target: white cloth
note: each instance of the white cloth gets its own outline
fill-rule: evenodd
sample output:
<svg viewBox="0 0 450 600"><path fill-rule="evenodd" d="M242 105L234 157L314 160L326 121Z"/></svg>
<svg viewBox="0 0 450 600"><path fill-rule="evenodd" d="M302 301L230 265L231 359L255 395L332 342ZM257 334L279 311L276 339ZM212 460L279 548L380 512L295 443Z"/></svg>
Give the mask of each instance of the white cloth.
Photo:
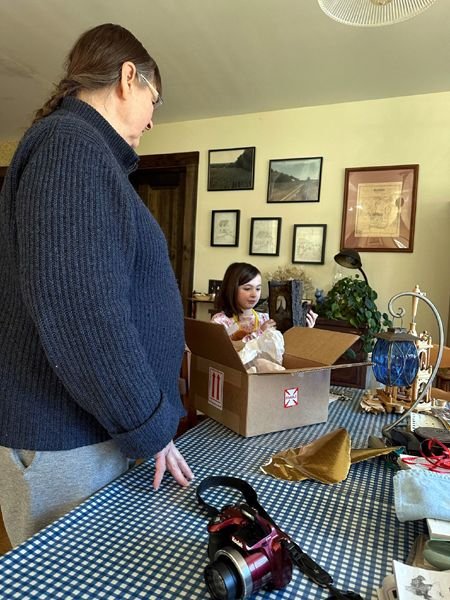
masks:
<svg viewBox="0 0 450 600"><path fill-rule="evenodd" d="M427 518L450 520L450 475L442 474L423 469L412 469L398 471L394 477L394 500L397 517L402 522Z"/></svg>

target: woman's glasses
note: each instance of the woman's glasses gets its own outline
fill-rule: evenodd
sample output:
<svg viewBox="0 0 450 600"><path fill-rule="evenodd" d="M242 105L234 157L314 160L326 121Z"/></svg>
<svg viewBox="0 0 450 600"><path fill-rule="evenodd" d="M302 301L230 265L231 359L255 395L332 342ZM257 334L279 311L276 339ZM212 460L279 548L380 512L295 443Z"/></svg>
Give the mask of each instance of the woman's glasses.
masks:
<svg viewBox="0 0 450 600"><path fill-rule="evenodd" d="M157 100L153 100L153 105L156 109L157 108L163 104L163 100L162 97L157 90L143 74L139 74L139 77L142 78L149 88L153 96Z"/></svg>

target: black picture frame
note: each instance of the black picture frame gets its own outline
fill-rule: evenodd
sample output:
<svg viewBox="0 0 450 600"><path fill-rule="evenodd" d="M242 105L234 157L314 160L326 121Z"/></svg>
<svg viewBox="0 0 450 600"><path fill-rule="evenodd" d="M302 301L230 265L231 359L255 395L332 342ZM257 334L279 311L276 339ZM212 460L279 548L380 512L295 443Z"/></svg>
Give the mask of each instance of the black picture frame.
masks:
<svg viewBox="0 0 450 600"><path fill-rule="evenodd" d="M255 154L256 148L253 146L247 147L224 149L212 149L208 151L208 183L207 187L208 191L235 191L250 190L254 188L255 161Z"/></svg>
<svg viewBox="0 0 450 600"><path fill-rule="evenodd" d="M239 244L240 218L240 210L236 210L213 210L211 218L211 232L210 245L217 247L237 247Z"/></svg>
<svg viewBox="0 0 450 600"><path fill-rule="evenodd" d="M281 217L252 217L251 220L250 236L249 255L279 256L281 228L282 221Z"/></svg>
<svg viewBox="0 0 450 600"><path fill-rule="evenodd" d="M327 224L294 224L293 231L292 262L299 264L324 264Z"/></svg>
<svg viewBox="0 0 450 600"><path fill-rule="evenodd" d="M316 202L320 201L321 178L322 172L323 157L308 157L304 158L273 159L269 161L269 171L267 195L267 203Z"/></svg>

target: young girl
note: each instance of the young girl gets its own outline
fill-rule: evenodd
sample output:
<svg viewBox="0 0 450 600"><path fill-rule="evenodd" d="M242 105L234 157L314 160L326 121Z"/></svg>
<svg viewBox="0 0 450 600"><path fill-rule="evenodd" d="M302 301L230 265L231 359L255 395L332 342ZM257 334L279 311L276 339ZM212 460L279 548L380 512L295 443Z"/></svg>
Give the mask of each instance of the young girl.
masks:
<svg viewBox="0 0 450 600"><path fill-rule="evenodd" d="M216 301L216 308L220 311L214 315L211 320L225 326L230 337L234 341L242 340L246 342L261 335L267 328L276 328L276 322L270 318L268 313L257 312L254 308L261 298L261 272L253 265L246 263L232 263L226 270ZM318 315L311 310L306 314L306 327L313 327Z"/></svg>
<svg viewBox="0 0 450 600"><path fill-rule="evenodd" d="M267 329L276 327L275 321L271 319L267 313L256 312L254 308L261 298L261 272L253 265L246 263L232 263L226 270L216 302L216 308L220 311L214 315L211 320L225 326L230 337L234 341L242 340L246 342L260 335Z"/></svg>

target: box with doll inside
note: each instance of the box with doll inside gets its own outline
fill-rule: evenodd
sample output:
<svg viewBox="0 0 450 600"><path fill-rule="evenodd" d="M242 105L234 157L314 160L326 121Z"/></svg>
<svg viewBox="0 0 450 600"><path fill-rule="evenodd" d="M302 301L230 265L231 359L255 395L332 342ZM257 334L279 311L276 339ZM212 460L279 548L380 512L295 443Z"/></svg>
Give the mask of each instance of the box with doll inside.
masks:
<svg viewBox="0 0 450 600"><path fill-rule="evenodd" d="M248 372L223 326L215 323L185 318L185 328L186 342L192 354L190 372L190 396L197 409L241 435L248 437L326 421L328 416L330 377L331 370L335 368L346 368L354 365L334 365L335 361L359 338L355 335L310 328L294 327L284 332L283 370L272 372Z"/></svg>

